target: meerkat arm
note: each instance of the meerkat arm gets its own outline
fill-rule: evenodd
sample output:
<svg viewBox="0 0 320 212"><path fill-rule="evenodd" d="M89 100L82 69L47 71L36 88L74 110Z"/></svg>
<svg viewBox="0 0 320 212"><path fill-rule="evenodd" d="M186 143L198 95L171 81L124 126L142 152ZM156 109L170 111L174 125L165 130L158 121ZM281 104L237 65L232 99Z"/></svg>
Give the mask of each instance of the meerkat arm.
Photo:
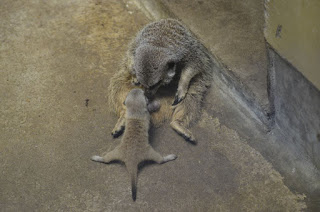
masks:
<svg viewBox="0 0 320 212"><path fill-rule="evenodd" d="M203 99L205 92L207 89L208 84L204 84L204 82L208 81L209 77L205 75L198 75L194 77L192 84L190 84L189 88L184 100L178 105L174 106L174 110L172 118L172 122L170 124L173 129L179 134L187 140L196 145L196 140L191 131L188 130L189 125L190 127L191 122L196 120L200 117L201 111L201 103Z"/></svg>
<svg viewBox="0 0 320 212"><path fill-rule="evenodd" d="M173 154L168 155L164 157L159 154L159 153L154 150L155 149L150 148L150 150L149 150L145 159L146 160L150 160L155 162L159 164L165 163L169 161L174 160L178 157L177 156Z"/></svg>
<svg viewBox="0 0 320 212"><path fill-rule="evenodd" d="M114 150L107 153L103 156L102 157L100 156L93 156L92 155L91 160L98 162L104 163L108 163L112 161L119 160L121 160L120 154L118 149L114 149Z"/></svg>
<svg viewBox="0 0 320 212"><path fill-rule="evenodd" d="M192 78L199 73L197 70L192 67L186 67L186 68L182 70L181 75L179 82L177 91L175 97L175 99L172 105L176 105L182 101L185 97L188 91L189 85Z"/></svg>

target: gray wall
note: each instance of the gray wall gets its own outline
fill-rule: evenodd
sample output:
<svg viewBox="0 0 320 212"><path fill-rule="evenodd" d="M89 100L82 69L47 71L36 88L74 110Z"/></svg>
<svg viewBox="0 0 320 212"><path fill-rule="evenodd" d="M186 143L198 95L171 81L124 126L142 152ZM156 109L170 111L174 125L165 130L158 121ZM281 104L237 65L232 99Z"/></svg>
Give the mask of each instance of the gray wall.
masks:
<svg viewBox="0 0 320 212"><path fill-rule="evenodd" d="M292 145L294 145L307 153L319 170L320 166L320 91L289 63L285 60L273 49L269 46L268 50L270 66L269 79L270 85L269 96L274 108L275 116L275 124L279 126L287 137L292 141Z"/></svg>

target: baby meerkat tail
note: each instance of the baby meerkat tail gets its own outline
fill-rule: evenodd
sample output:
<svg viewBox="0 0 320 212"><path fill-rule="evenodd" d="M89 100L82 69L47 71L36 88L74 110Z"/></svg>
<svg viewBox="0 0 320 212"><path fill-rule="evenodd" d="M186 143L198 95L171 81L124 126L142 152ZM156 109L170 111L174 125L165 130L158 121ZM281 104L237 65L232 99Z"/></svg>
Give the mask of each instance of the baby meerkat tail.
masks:
<svg viewBox="0 0 320 212"><path fill-rule="evenodd" d="M128 165L126 164L128 172L129 172L129 175L131 179L131 185L132 197L133 201L136 201L137 193L137 180L138 168L137 164L132 164Z"/></svg>
<svg viewBox="0 0 320 212"><path fill-rule="evenodd" d="M131 174L131 179L132 193L132 197L133 201L136 201L137 189L137 174L133 174L132 176Z"/></svg>

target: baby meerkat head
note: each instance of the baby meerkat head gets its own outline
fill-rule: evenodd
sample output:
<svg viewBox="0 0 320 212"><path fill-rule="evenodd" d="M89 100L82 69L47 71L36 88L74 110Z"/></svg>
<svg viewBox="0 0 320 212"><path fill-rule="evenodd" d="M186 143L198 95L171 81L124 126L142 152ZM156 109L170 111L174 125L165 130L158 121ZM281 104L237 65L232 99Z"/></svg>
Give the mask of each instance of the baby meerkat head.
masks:
<svg viewBox="0 0 320 212"><path fill-rule="evenodd" d="M168 49L160 47L156 47L151 45L142 45L137 48L135 54L134 59L134 63L132 73L137 79L137 82L141 84L146 90L147 97L150 94L154 95L160 86L170 83L176 73L176 64L179 59L175 54Z"/></svg>
<svg viewBox="0 0 320 212"><path fill-rule="evenodd" d="M160 103L160 101L156 100L154 100L150 102L146 96L145 95L143 90L139 88L134 88L136 89L132 89L128 94L125 101L124 100L124 105L125 105L130 115L142 115L149 112L150 113L155 112L159 110L161 106Z"/></svg>
<svg viewBox="0 0 320 212"><path fill-rule="evenodd" d="M146 108L147 106L148 101L144 94L144 92L143 90L139 88L134 88L136 89L132 89L128 94L124 103L127 108Z"/></svg>
<svg viewBox="0 0 320 212"><path fill-rule="evenodd" d="M139 88L134 88L136 89L132 89L128 94L125 101L124 102L125 107L126 105L127 112L132 115L142 115L146 113L148 113L147 105L148 101L145 95L143 90Z"/></svg>

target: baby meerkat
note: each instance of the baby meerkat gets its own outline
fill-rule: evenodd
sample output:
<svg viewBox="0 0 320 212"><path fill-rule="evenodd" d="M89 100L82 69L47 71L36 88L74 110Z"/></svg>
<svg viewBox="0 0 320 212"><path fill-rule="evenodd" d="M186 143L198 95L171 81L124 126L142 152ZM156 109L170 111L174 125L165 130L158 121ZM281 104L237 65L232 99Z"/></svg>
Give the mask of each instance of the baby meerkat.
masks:
<svg viewBox="0 0 320 212"><path fill-rule="evenodd" d="M124 128L124 120L125 109L121 108L125 92L133 86L139 86L145 89L147 97L152 98L160 87L169 84L174 78L178 78L178 86L172 106L172 120L170 124L173 129L187 140L195 143L196 139L188 129L192 121L197 120L201 111L201 104L205 93L211 83L214 68L213 58L202 44L183 24L176 20L172 19L165 19L148 24L142 29L131 43L119 71L111 78L109 89L111 104L116 110L119 113L120 117L112 133L114 135L120 134Z"/></svg>
<svg viewBox="0 0 320 212"><path fill-rule="evenodd" d="M132 191L132 199L136 201L137 182L137 178L138 166L140 162L145 161L153 161L159 164L174 160L178 157L173 154L168 155L164 157L154 150L149 143L149 139L148 133L150 120L150 116L147 103L148 101L144 94L144 91L140 89L133 89L128 94L124 103L126 107L125 124L125 129L123 137L120 144L115 149L101 157L99 156L94 156L90 159L97 162L108 163L112 161L122 161L124 162L129 173L131 179ZM149 109L156 110L160 106L158 102L153 102Z"/></svg>

